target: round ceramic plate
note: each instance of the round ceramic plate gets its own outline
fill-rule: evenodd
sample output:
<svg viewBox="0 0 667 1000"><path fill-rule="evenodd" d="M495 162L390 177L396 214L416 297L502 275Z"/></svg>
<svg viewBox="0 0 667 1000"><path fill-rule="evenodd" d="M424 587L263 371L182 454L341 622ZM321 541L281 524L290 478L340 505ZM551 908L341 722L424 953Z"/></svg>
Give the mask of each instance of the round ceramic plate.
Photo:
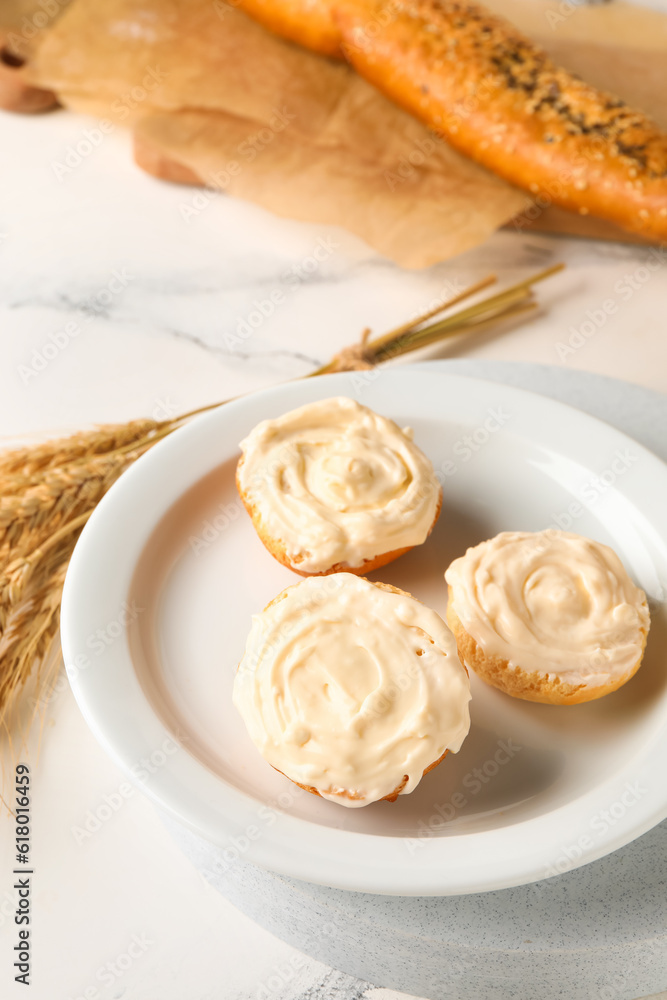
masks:
<svg viewBox="0 0 667 1000"><path fill-rule="evenodd" d="M220 848L223 866L240 858L295 877L344 889L405 895L474 893L535 881L598 858L639 836L667 816L667 727L666 626L663 612L667 567L667 467L644 448L607 425L555 401L491 382L406 367L377 373L341 374L280 386L215 409L168 437L137 462L107 494L85 528L71 562L62 603L62 646L74 693L91 729L124 771L162 808ZM444 615L446 596L443 574L450 561L474 544L504 530L561 527L612 545L651 600L652 624L644 664L634 679L613 695L585 705L565 707L537 705L510 698L472 677L472 729L462 749L426 776L413 794L350 810L304 792L270 767L258 754L231 702L232 682L253 614L298 577L274 561L259 541L234 489L238 443L256 423L313 400L342 393L412 429L443 479L444 503L439 523L427 543L370 576L407 590Z"/></svg>

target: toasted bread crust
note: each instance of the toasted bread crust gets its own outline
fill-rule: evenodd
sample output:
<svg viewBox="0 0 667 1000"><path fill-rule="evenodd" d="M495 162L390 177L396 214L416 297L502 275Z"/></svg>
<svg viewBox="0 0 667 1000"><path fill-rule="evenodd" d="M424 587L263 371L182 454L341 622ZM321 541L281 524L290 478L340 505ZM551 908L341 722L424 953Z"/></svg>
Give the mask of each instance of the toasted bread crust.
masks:
<svg viewBox="0 0 667 1000"><path fill-rule="evenodd" d="M353 66L387 95L443 135L455 147L509 181L561 207L584 214L591 213L630 230L660 239L667 237L667 137L648 117L556 66L549 56L512 26L476 4L451 0L346 0L336 12L348 57ZM369 24L380 26L369 36Z"/></svg>
<svg viewBox="0 0 667 1000"><path fill-rule="evenodd" d="M591 214L652 240L667 240L667 137L646 115L559 68L542 49L503 19L466 0L318 0L242 0L247 13L281 35L330 56L341 50L359 73L391 99L429 126L456 148L515 185L532 193L541 207L553 205L584 215Z"/></svg>
<svg viewBox="0 0 667 1000"><path fill-rule="evenodd" d="M334 3L318 0L281 0L277 3L273 0L241 0L237 4L245 13L279 36L326 56L343 58L341 30L334 17Z"/></svg>
<svg viewBox="0 0 667 1000"><path fill-rule="evenodd" d="M456 612L450 586L446 621L456 639L459 656L463 665L471 669L485 682L513 697L539 703L563 705L579 704L600 698L618 689L634 676L642 662L643 650L633 667L624 675L607 685L568 684L559 678L549 678L536 672L527 672L518 667L510 668L508 661L498 657L487 655L464 627ZM646 641L646 634L644 634L644 648Z"/></svg>
<svg viewBox="0 0 667 1000"><path fill-rule="evenodd" d="M239 495L258 535L265 547L275 559L287 568L304 577L315 576L325 576L340 572L348 572L355 575L362 576L391 562L416 546L409 546L381 553L371 559L367 559L359 566L351 567L346 564L338 563L324 571L316 572L303 571L291 560L281 539L274 538L267 529L260 512L243 490L240 481L240 470L243 464L243 455L237 464L236 477L236 484ZM442 490L441 488L435 514L427 536L431 533L439 517L442 506Z"/></svg>

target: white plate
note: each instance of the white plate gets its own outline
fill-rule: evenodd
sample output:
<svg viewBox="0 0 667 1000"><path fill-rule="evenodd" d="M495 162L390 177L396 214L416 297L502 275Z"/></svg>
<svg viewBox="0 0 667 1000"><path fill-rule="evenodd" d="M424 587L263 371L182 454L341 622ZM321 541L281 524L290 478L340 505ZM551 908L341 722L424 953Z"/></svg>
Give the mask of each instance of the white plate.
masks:
<svg viewBox="0 0 667 1000"><path fill-rule="evenodd" d="M62 645L74 694L95 736L156 804L223 849L221 865L239 857L292 876L345 889L406 895L471 893L527 883L598 858L631 841L667 816L667 699L663 602L667 568L667 467L648 451L607 425L554 401L496 383L404 367L369 376L342 374L280 386L214 410L160 443L122 477L100 504L78 542L67 577L62 608ZM253 614L297 577L274 561L260 544L233 488L238 441L260 420L335 393L349 395L415 431L415 439L444 475L444 507L437 528L426 544L372 575L409 591L444 614L446 565L469 546L504 529L536 530L557 524L612 545L652 600L652 625L645 661L637 676L618 692L599 701L575 707L542 706L511 699L473 677L472 730L462 749L427 776L413 794L352 811L302 792L260 759L231 703L231 684Z"/></svg>

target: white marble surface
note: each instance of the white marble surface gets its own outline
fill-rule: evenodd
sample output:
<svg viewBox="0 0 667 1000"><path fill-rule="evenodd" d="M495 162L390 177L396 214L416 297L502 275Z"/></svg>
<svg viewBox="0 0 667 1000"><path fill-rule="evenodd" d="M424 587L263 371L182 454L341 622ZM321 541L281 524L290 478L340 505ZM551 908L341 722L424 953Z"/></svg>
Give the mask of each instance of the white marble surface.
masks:
<svg viewBox="0 0 667 1000"><path fill-rule="evenodd" d="M0 117L0 157L3 181L0 201L0 433L7 437L69 430L89 423L178 411L302 374L356 337L367 324L378 333L426 307L453 287L493 270L505 282L562 258L569 270L539 289L544 312L514 329L453 343L438 356L531 361L599 372L667 392L667 343L664 332L667 269L657 256L635 247L504 233L462 258L420 273L402 272L342 231L277 220L255 207L218 196L189 224L182 220L181 205L190 204L194 191L155 182L133 167L127 134L111 134L61 182L50 167L95 122L60 112L41 118ZM34 965L33 1000L244 1000L268 994L278 1000L396 998L306 959L250 922L205 883L174 846L149 804L137 794L125 799L119 791L123 778L95 743L64 685L47 706L38 760L35 731L15 754L34 765ZM26 993L11 982L11 823L3 813L0 836L0 993L11 1000ZM608 300L616 307L600 328L565 355L558 350ZM123 801L97 831L84 838L76 831L109 795L116 802ZM283 299L248 337L242 324L275 291ZM76 335L56 351L43 348L72 322ZM145 941L129 962L124 958L135 934Z"/></svg>

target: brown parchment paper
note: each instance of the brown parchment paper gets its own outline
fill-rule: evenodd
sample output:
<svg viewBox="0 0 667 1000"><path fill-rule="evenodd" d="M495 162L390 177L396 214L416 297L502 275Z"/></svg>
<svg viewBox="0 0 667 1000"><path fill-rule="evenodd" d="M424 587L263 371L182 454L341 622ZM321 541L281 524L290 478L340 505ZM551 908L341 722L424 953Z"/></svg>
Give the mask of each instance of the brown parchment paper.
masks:
<svg viewBox="0 0 667 1000"><path fill-rule="evenodd" d="M364 238L373 247L406 268L420 268L455 255L486 240L500 223L514 215L514 206L524 198L519 193L501 191L495 179L478 168L454 163L449 149L430 154L429 167L415 167L403 178L396 173L395 142L372 158L360 157L358 148L345 144L306 145L297 134L287 130L269 135L268 129L253 132L260 139L259 153L251 160L244 159L243 152L255 148L247 121L209 112L186 111L168 115L152 115L141 120L135 128L136 159L146 169L169 180L199 180L258 204L284 217L342 226ZM174 162L191 170L190 177L173 168ZM384 121L391 121L394 109L388 108ZM158 154L168 162L155 162ZM266 139L271 145L260 145Z"/></svg>
<svg viewBox="0 0 667 1000"><path fill-rule="evenodd" d="M36 48L44 33L49 30L68 5L71 0L12 0L0 0L0 38L3 49L6 45L8 50L14 55L24 59L28 58Z"/></svg>
<svg viewBox="0 0 667 1000"><path fill-rule="evenodd" d="M526 196L449 148L443 141L393 105L344 66L280 40L221 0L75 0L43 39L28 70L35 85L54 89L66 105L135 128L136 162L159 177L221 188L281 215L323 223L340 223L404 267L423 267L475 246L531 205ZM569 69L649 112L667 128L666 16L621 1L586 8L556 0L491 0L486 5L506 15ZM519 226L620 239L629 237L610 225L549 208Z"/></svg>
<svg viewBox="0 0 667 1000"><path fill-rule="evenodd" d="M529 204L528 197L452 150L447 144L356 76L347 66L315 55L274 37L235 8L205 0L109 0L103 5L91 0L75 0L37 52L30 69L32 80L55 90L67 106L136 128L137 160L153 173L171 179L196 180L256 203L280 215L318 223L343 225L404 267L422 267L453 256L486 240L496 229Z"/></svg>
<svg viewBox="0 0 667 1000"><path fill-rule="evenodd" d="M49 110L57 105L56 95L49 90L34 86L24 79L24 65L38 46L39 42L68 4L68 0L0 0L0 109L23 113L35 113Z"/></svg>

